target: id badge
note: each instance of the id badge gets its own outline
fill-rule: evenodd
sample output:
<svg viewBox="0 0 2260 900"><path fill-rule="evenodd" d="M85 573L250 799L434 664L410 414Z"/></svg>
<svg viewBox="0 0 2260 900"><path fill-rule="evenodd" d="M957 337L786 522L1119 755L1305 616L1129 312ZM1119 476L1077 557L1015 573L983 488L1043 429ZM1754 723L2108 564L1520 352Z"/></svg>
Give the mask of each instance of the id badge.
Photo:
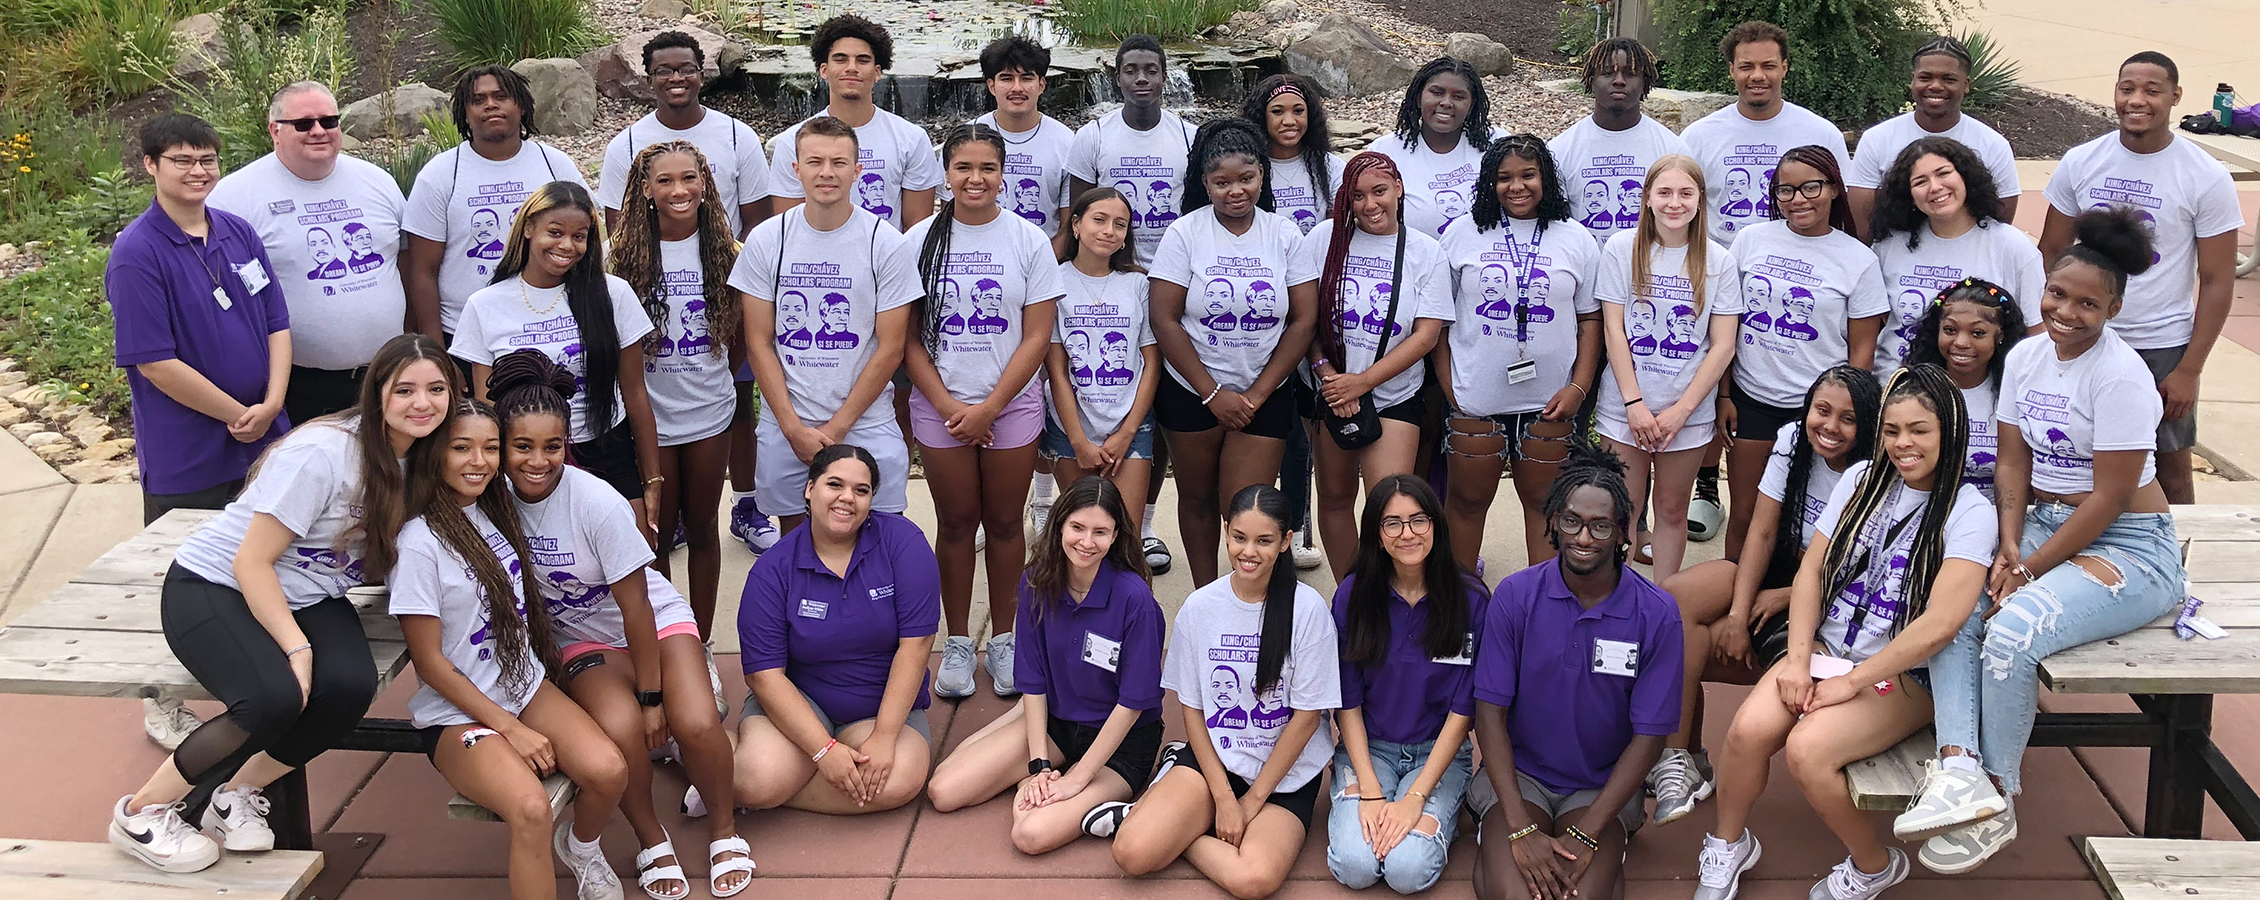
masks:
<svg viewBox="0 0 2260 900"><path fill-rule="evenodd" d="M1082 656L1084 662L1098 667L1110 673L1117 673L1122 643L1091 632L1086 631L1084 638Z"/></svg>
<svg viewBox="0 0 2260 900"><path fill-rule="evenodd" d="M1474 632L1469 632L1466 636L1462 649L1457 656L1432 658L1432 662L1445 665L1464 666L1471 666L1475 639Z"/></svg>
<svg viewBox="0 0 2260 900"><path fill-rule="evenodd" d="M232 301L223 288L217 286L212 289L212 295L220 309L224 310L228 310L232 308Z"/></svg>
<svg viewBox="0 0 2260 900"><path fill-rule="evenodd" d="M828 603L811 599L801 599L798 606L798 613L800 617L823 621L828 615Z"/></svg>
<svg viewBox="0 0 2260 900"><path fill-rule="evenodd" d="M1596 638L1594 645L1591 672L1626 677L1635 677L1637 673L1639 647L1638 643Z"/></svg>
<svg viewBox="0 0 2260 900"><path fill-rule="evenodd" d="M246 289L247 293L256 294L265 289L271 281L264 267L254 258L234 268Z"/></svg>
<svg viewBox="0 0 2260 900"><path fill-rule="evenodd" d="M1523 359L1511 364L1507 370L1507 384L1512 385L1517 385L1534 379L1537 375L1537 364L1535 360Z"/></svg>

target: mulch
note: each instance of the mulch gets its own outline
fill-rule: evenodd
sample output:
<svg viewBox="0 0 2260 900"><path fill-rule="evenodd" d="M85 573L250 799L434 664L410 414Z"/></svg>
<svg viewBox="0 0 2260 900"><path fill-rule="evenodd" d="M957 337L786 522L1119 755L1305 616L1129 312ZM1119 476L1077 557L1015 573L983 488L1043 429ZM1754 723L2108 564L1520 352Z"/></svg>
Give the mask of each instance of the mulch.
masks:
<svg viewBox="0 0 2260 900"><path fill-rule="evenodd" d="M1576 63L1553 48L1561 29L1560 14L1565 7L1561 0L1381 0L1409 20L1447 33L1468 32L1484 34L1510 48L1516 56L1526 60L1561 65Z"/></svg>

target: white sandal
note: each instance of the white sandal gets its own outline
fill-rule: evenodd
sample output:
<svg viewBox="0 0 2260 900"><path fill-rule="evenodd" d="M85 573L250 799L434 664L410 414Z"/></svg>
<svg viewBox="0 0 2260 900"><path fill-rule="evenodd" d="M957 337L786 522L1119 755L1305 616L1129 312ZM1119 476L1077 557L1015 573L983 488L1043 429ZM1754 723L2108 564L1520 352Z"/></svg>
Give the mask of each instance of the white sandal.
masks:
<svg viewBox="0 0 2260 900"><path fill-rule="evenodd" d="M735 835L710 842L709 849L710 872L709 877L710 892L717 898L732 897L750 887L756 866L750 857L750 847L741 836ZM735 889L725 891L720 885L722 877L741 872L750 876ZM716 859L722 854L729 852L742 853L744 857L725 860Z"/></svg>
<svg viewBox="0 0 2260 900"><path fill-rule="evenodd" d="M676 855L670 839L663 839L659 844L640 850L636 857L637 878L639 887L654 900L685 900L690 894L689 881L679 863L660 866L652 865L655 860ZM664 893L653 888L653 883L672 879L682 885L678 892Z"/></svg>

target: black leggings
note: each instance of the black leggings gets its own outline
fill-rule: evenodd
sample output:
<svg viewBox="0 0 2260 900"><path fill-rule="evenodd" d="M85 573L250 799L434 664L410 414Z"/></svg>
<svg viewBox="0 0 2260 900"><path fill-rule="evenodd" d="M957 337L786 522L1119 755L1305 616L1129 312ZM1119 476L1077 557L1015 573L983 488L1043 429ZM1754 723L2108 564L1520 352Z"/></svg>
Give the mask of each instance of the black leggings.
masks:
<svg viewBox="0 0 2260 900"><path fill-rule="evenodd" d="M213 697L227 704L226 713L205 723L185 739L172 758L178 771L192 786L183 820L196 823L214 791L226 783L251 756L263 752L288 767L299 768L351 732L371 704L378 684L373 657L355 609L345 598L329 598L292 614L313 648L311 691L302 708L297 680L282 649L253 615L240 591L208 581L176 564L168 571L161 596L162 629L175 656Z"/></svg>

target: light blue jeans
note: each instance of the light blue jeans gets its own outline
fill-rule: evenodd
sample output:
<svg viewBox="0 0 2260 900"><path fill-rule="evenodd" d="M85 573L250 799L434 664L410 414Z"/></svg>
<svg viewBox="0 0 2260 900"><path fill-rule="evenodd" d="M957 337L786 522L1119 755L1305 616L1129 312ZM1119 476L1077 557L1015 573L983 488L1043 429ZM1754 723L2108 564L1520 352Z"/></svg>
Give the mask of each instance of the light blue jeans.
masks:
<svg viewBox="0 0 2260 900"><path fill-rule="evenodd" d="M1355 785L1356 795L1344 791L1358 779L1346 745L1338 747L1333 763L1335 791L1328 819L1328 867L1336 879L1349 888L1364 889L1384 880L1397 893L1414 894L1434 886L1447 863L1447 851L1455 836L1457 816L1472 774L1472 743L1464 743L1423 805L1423 812L1439 821L1436 835L1421 834L1418 823L1384 858L1378 858L1362 833L1358 795L1400 799L1408 792L1427 763L1435 744L1434 740L1410 745L1369 739L1368 749L1378 786Z"/></svg>
<svg viewBox="0 0 2260 900"><path fill-rule="evenodd" d="M1930 661L1939 744L1974 750L1984 766L2012 795L2020 790L2020 768L2037 712L2038 662L2054 653L2089 642L2123 635L2174 609L2184 598L2185 570L2171 516L2163 513L2124 513L2077 556L2099 556L2120 574L2120 584L2107 586L2072 561L2058 565L2010 596L1991 620L1982 619L1982 610ZM2037 505L2027 512L2021 549L2028 556L2065 524L2075 507L2050 503Z"/></svg>

